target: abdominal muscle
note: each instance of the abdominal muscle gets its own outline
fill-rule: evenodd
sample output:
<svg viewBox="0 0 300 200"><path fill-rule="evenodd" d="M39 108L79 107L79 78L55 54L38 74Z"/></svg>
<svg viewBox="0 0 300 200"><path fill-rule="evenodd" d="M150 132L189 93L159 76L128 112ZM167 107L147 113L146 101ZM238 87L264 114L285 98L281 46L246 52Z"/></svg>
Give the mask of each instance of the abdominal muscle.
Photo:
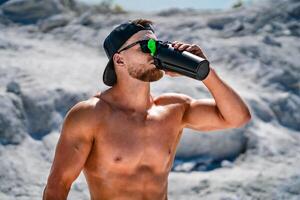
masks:
<svg viewBox="0 0 300 200"><path fill-rule="evenodd" d="M168 179L169 169L164 172L156 173L153 167L145 165L140 165L131 170L131 166L127 166L128 170L122 170L118 167L111 166L108 168L99 168L100 173L96 173L85 169L84 172L89 188L91 197L92 200L154 200L167 200L167 195Z"/></svg>
<svg viewBox="0 0 300 200"><path fill-rule="evenodd" d="M90 191L91 199L96 200L165 200L167 199L168 183L168 175L172 166L175 154L176 139L173 139L173 143L168 142L162 138L158 138L148 141L148 144L144 143L136 134L135 136L138 141L133 142L134 138L128 135L127 139L133 143L123 143L120 141L116 142L116 139L112 140L108 143L107 140L99 139L94 142L94 146L85 165L84 172ZM170 134L168 139L172 138ZM105 138L109 138L107 134Z"/></svg>

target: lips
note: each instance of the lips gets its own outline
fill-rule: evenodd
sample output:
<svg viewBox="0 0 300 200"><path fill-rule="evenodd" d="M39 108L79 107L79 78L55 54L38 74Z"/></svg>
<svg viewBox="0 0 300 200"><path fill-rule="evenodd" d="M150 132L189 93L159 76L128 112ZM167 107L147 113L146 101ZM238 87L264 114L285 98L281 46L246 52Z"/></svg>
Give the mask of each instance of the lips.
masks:
<svg viewBox="0 0 300 200"><path fill-rule="evenodd" d="M154 64L155 63L154 59L152 59L148 62L150 62L150 64Z"/></svg>

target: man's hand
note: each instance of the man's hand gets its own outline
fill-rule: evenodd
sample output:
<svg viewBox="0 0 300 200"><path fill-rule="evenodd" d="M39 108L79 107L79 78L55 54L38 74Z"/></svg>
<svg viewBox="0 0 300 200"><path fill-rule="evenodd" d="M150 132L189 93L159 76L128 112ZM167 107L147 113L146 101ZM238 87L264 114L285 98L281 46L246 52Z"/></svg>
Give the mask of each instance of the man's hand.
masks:
<svg viewBox="0 0 300 200"><path fill-rule="evenodd" d="M174 41L173 43L172 41L172 48L173 46L175 50L176 49L180 51L186 51L191 53L202 58L207 59L203 52L199 46L195 44L191 44L183 43L178 41ZM172 77L178 76L182 76L181 74L174 72L169 71L165 71L167 75L171 76Z"/></svg>
<svg viewBox="0 0 300 200"><path fill-rule="evenodd" d="M198 45L194 44L188 44L177 41L175 41L172 43L172 47L174 47L174 49L178 49L180 51L187 51L197 56L202 57L202 58L207 59L207 58L204 54L200 47Z"/></svg>

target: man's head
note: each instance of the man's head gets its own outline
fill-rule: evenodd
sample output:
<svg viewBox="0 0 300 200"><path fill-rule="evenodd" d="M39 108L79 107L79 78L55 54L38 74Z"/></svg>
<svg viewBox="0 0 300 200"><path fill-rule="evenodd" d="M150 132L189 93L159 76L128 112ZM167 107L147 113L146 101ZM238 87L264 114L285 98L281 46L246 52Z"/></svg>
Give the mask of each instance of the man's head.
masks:
<svg viewBox="0 0 300 200"><path fill-rule="evenodd" d="M120 25L116 27L104 41L104 48L108 57L110 58L110 62L108 64L106 68L103 76L103 80L106 85L113 86L117 81L117 79L125 79L125 80L133 78L141 81L148 82L156 81L162 78L164 73L160 70L155 67L153 58L150 53L146 53L142 51L139 41L144 40L151 39L157 40L152 27L153 23L149 20L143 19L138 19L136 20L127 22Z"/></svg>

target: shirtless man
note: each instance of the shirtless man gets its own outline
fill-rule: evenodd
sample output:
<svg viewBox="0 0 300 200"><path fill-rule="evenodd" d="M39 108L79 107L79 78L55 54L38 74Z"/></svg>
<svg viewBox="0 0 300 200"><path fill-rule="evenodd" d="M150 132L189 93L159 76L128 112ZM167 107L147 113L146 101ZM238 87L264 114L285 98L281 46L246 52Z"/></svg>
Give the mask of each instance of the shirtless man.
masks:
<svg viewBox="0 0 300 200"><path fill-rule="evenodd" d="M104 48L110 60L104 74L104 83L113 87L85 101L80 102L70 109L65 118L57 146L53 163L43 195L43 200L61 200L66 199L72 184L82 170L88 183L91 199L96 200L167 200L168 184L168 175L171 169L175 155L177 146L184 128L189 128L200 131L208 131L242 127L250 120L251 116L246 105L236 92L220 79L215 70L211 68L207 77L202 81L214 97L213 99L196 99L180 93L167 93L155 97L150 94L150 82L157 81L163 77L164 73L174 76L179 74L167 72L157 69L153 63L153 59L150 54L142 52L139 44L123 49L125 47L139 40L150 38L157 40L149 20L139 19L119 25L106 39L104 43ZM179 50L185 50L205 58L199 46L177 42L173 42L173 47Z"/></svg>

